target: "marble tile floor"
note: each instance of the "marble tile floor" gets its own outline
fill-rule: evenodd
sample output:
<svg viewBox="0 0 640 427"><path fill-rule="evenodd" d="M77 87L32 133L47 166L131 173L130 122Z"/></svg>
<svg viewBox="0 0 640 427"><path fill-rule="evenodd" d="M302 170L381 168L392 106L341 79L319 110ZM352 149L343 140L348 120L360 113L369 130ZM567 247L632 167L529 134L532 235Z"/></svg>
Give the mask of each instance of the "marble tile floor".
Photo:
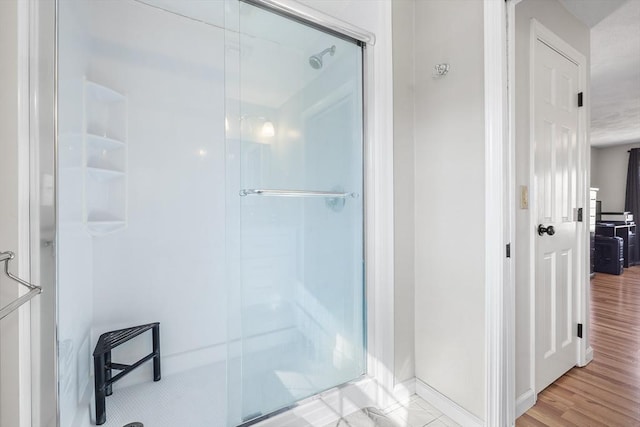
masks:
<svg viewBox="0 0 640 427"><path fill-rule="evenodd" d="M325 426L326 427L440 427L459 427L459 425L436 409L431 405L416 395L414 395L406 401L395 404L383 411L374 408L358 411Z"/></svg>
<svg viewBox="0 0 640 427"><path fill-rule="evenodd" d="M112 396L107 398L107 421L102 427L121 427L133 421L140 421L149 427L187 426L192 427L222 427L225 423L226 404L224 399L214 397L224 395L225 389L225 364L208 365L178 374L165 376L160 382L148 382L115 390ZM368 411L357 411L339 420L325 424L329 419L315 421L294 417L286 422L287 427L461 427L417 395L413 395L405 401L395 404L384 410L372 408ZM92 404L86 406L74 423L63 424L75 427L88 427L94 425L89 418L95 411Z"/></svg>

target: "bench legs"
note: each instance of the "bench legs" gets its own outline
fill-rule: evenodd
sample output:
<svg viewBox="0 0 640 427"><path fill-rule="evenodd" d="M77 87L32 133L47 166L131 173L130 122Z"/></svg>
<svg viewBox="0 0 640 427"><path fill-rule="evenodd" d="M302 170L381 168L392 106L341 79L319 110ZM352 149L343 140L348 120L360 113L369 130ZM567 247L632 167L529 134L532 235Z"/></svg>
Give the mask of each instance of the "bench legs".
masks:
<svg viewBox="0 0 640 427"><path fill-rule="evenodd" d="M105 392L106 396L108 396L112 395L112 384L108 383L111 379L112 378L112 374L111 363L112 363L111 356L111 351L105 353L105 381L107 384L105 388Z"/></svg>
<svg viewBox="0 0 640 427"><path fill-rule="evenodd" d="M103 425L106 421L106 396L113 395L112 384L143 364L153 358L153 380L158 382L161 378L160 342L159 323L156 323L109 332L102 335L93 354L94 360L95 405L96 409L96 425ZM112 354L111 349L132 339L151 328L152 336L152 352L135 363L131 365L126 365L112 362ZM111 373L113 369L122 371L115 376Z"/></svg>
<svg viewBox="0 0 640 427"><path fill-rule="evenodd" d="M153 367L154 381L159 381L161 378L160 352L160 344L159 325L155 325L152 329L152 340L153 352L155 355L153 359Z"/></svg>
<svg viewBox="0 0 640 427"><path fill-rule="evenodd" d="M94 370L95 392L96 416L96 425L103 425L106 421L106 359L105 354L94 356Z"/></svg>

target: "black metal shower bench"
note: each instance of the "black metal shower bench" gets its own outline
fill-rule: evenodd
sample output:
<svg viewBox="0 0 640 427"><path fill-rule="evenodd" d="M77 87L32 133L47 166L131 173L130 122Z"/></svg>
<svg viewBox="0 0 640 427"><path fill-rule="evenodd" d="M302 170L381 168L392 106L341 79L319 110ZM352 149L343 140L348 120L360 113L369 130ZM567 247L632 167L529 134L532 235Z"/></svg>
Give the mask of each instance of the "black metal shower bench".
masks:
<svg viewBox="0 0 640 427"><path fill-rule="evenodd" d="M119 380L149 360L153 359L153 380L158 382L161 378L160 352L159 321L158 322L107 332L101 335L93 352L94 364L96 416L96 425L103 425L106 421L106 396L112 395L112 385ZM116 363L111 361L111 351L118 346L150 330L152 331L152 352L131 365ZM112 370L122 371L113 377Z"/></svg>

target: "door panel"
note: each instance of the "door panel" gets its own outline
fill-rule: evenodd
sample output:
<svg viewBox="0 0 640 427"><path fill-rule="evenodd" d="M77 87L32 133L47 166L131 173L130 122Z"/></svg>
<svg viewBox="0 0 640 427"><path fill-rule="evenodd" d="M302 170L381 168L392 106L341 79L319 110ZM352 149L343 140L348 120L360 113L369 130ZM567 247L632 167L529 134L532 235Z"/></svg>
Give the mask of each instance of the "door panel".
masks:
<svg viewBox="0 0 640 427"><path fill-rule="evenodd" d="M237 22L238 32L227 32L226 91L228 174L227 241L231 257L237 260L231 273L229 334L231 342L228 367L229 425L253 422L300 400L360 377L365 371L364 361L363 140L362 47L354 41L246 2L229 2L227 22Z"/></svg>
<svg viewBox="0 0 640 427"><path fill-rule="evenodd" d="M534 130L537 224L554 227L555 234L536 235L536 389L538 393L575 365L577 354L575 295L576 279L576 262L578 229L575 217L577 205L577 126L578 122L577 101L578 66L544 43L538 40L535 47L534 80Z"/></svg>

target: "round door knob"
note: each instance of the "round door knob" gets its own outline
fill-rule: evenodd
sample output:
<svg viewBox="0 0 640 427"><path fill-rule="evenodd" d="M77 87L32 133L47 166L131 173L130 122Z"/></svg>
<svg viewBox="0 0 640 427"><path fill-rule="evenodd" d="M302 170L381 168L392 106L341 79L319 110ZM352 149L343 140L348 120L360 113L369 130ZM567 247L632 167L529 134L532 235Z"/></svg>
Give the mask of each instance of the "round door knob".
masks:
<svg viewBox="0 0 640 427"><path fill-rule="evenodd" d="M538 233L541 237L542 236L546 233L550 236L552 236L555 234L555 230L553 226L551 225L547 227L544 227L541 223L538 227Z"/></svg>

